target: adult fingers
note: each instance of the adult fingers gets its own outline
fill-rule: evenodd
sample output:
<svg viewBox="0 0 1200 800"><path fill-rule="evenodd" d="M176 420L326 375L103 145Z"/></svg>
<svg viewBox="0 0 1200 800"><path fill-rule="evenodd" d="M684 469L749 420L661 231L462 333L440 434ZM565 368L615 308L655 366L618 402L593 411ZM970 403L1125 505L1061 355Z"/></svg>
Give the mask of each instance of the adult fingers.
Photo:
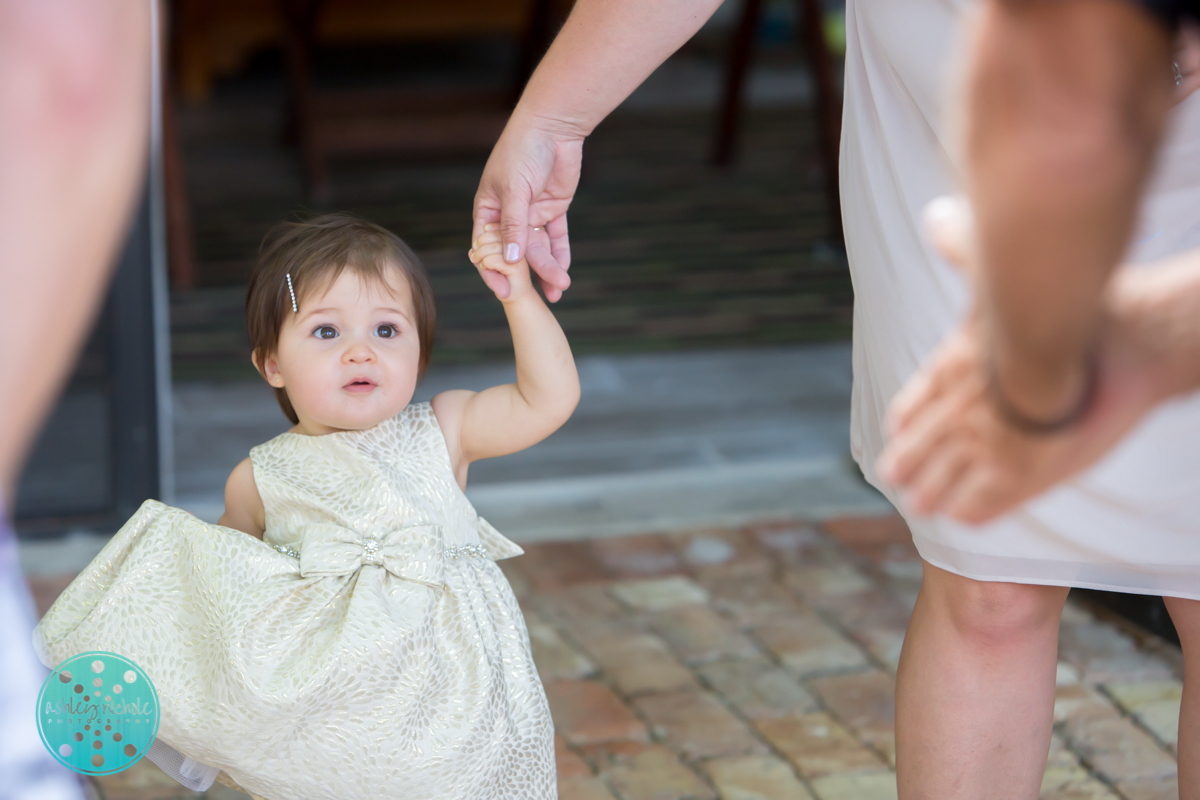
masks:
<svg viewBox="0 0 1200 800"><path fill-rule="evenodd" d="M916 413L926 404L930 402L942 392L942 383L935 369L922 369L909 380L889 402L886 415L886 432L889 437L897 435L907 427Z"/></svg>
<svg viewBox="0 0 1200 800"><path fill-rule="evenodd" d="M952 389L968 375L971 367L970 359L958 334L952 334L950 339L938 348L929 364L919 370L900 390L889 403L887 415L888 431L890 436L899 435L931 403Z"/></svg>
<svg viewBox="0 0 1200 800"><path fill-rule="evenodd" d="M571 255L568 232L567 215L564 213L546 223L545 230L548 236L551 252L555 260L564 272L570 269Z"/></svg>
<svg viewBox="0 0 1200 800"><path fill-rule="evenodd" d="M1016 507L1024 498L1019 492L1014 492L995 468L984 464L978 464L970 468L941 503L942 512L958 521L973 525L979 525L990 521L1001 514Z"/></svg>
<svg viewBox="0 0 1200 800"><path fill-rule="evenodd" d="M501 215L501 204L498 194L485 183L479 187L474 201L473 212L473 225L471 237L472 243L481 236L487 224L499 224Z"/></svg>
<svg viewBox="0 0 1200 800"><path fill-rule="evenodd" d="M889 435L895 435L902 431L919 412L934 399L948 392L956 391L970 381L978 382L979 358L976 332L968 325L949 334L933 353L928 363L913 375L889 403L888 412Z"/></svg>
<svg viewBox="0 0 1200 800"><path fill-rule="evenodd" d="M965 273L970 274L973 231L973 218L971 209L965 198L958 196L941 196L929 202L922 211L922 224L927 236L942 255L954 266Z"/></svg>
<svg viewBox="0 0 1200 800"><path fill-rule="evenodd" d="M535 235L530 238L527 254L527 259L530 267L537 276L540 285L548 301L556 302L561 298L563 291L570 283L565 271L559 266L543 242Z"/></svg>
<svg viewBox="0 0 1200 800"><path fill-rule="evenodd" d="M484 282L496 295L499 299L507 299L511 291L511 286L507 277L501 273L494 270L480 268L480 274Z"/></svg>
<svg viewBox="0 0 1200 800"><path fill-rule="evenodd" d="M531 267L537 276L549 299L556 300L560 297L563 291L569 287L571 281L566 271L558 262L549 248L548 236L545 229L533 231L530 235L528 247L527 258Z"/></svg>
<svg viewBox="0 0 1200 800"><path fill-rule="evenodd" d="M878 460L877 467L884 478L896 486L908 486L917 478L927 460L934 456L947 438L964 433L963 398L954 393L941 396L924 406L908 427L891 440Z"/></svg>
<svg viewBox="0 0 1200 800"><path fill-rule="evenodd" d="M568 273L570 258L569 242L567 232L566 216L565 213L549 222L530 239L528 257L531 267L538 276L539 282L548 301L557 302L571 283Z"/></svg>
<svg viewBox="0 0 1200 800"><path fill-rule="evenodd" d="M928 514L939 510L944 500L964 476L971 461L972 451L969 444L961 442L948 443L932 457L909 487L909 500L912 511L919 514Z"/></svg>
<svg viewBox="0 0 1200 800"><path fill-rule="evenodd" d="M529 207L531 200L528 187L521 184L510 185L501 192L500 229L504 245L504 259L510 263L516 263L526 251L529 228Z"/></svg>

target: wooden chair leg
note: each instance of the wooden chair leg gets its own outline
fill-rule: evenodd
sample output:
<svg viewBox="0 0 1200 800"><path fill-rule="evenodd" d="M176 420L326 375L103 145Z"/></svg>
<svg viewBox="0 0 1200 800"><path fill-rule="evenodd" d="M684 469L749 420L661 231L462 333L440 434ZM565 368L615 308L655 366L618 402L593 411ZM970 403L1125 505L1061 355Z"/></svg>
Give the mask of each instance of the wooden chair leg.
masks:
<svg viewBox="0 0 1200 800"><path fill-rule="evenodd" d="M831 237L837 242L844 242L840 204L839 175L838 171L842 117L841 97L835 82L833 61L824 36L823 11L820 0L799 0L800 11L806 42L806 52L815 82L819 140L824 168L827 200L831 217Z"/></svg>
<svg viewBox="0 0 1200 800"><path fill-rule="evenodd" d="M213 75L207 40L211 15L209 0L178 0L168 4L171 27L170 44L173 66L177 78L178 94L185 103L194 104L207 100L211 93Z"/></svg>
<svg viewBox="0 0 1200 800"><path fill-rule="evenodd" d="M320 0L280 0L284 21L284 41L289 87L289 124L299 150L306 191L311 201L321 202L329 193L329 179L327 162L317 135L313 91L312 57L316 17L320 7Z"/></svg>
<svg viewBox="0 0 1200 800"><path fill-rule="evenodd" d="M713 161L717 166L726 166L732 163L737 141L742 107L742 96L746 73L752 56L761 14L762 0L745 0L741 19L733 40L726 68L724 92L719 112Z"/></svg>
<svg viewBox="0 0 1200 800"><path fill-rule="evenodd" d="M188 291L195 288L197 281L190 211L186 190L177 117L178 96L187 92L188 69L185 48L182 41L188 23L203 23L202 10L187 0L173 4L160 0L159 7L163 12L164 35L160 36L161 92L161 153L168 278L171 289ZM196 29L203 30L203 26L198 24Z"/></svg>
<svg viewBox="0 0 1200 800"><path fill-rule="evenodd" d="M557 29L561 23L560 16L561 10L555 0L531 0L525 32L522 37L520 54L511 92L513 106L518 101L526 83L550 45Z"/></svg>

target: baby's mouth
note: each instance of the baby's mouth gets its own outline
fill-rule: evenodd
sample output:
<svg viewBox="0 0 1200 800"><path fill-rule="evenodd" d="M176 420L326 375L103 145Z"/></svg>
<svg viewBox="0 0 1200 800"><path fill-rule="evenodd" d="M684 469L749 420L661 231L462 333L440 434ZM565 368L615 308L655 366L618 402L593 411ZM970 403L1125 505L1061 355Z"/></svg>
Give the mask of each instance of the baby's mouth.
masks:
<svg viewBox="0 0 1200 800"><path fill-rule="evenodd" d="M366 393L372 391L377 385L373 381L364 378L360 378L346 384L343 388L347 391L354 393Z"/></svg>

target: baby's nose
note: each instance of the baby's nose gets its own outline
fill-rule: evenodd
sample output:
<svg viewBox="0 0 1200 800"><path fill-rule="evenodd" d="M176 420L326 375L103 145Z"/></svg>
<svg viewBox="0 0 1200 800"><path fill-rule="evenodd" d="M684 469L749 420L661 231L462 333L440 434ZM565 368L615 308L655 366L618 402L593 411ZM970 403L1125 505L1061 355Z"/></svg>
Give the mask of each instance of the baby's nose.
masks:
<svg viewBox="0 0 1200 800"><path fill-rule="evenodd" d="M373 360L373 352L369 346L364 342L358 341L350 345L347 349L345 355L346 360L355 363L360 363Z"/></svg>

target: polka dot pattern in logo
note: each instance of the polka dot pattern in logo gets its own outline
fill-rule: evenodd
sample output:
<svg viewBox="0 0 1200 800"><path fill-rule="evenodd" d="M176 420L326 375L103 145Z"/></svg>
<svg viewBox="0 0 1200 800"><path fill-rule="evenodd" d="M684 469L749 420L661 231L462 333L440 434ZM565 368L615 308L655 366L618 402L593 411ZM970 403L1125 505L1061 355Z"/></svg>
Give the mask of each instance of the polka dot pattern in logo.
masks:
<svg viewBox="0 0 1200 800"><path fill-rule="evenodd" d="M49 752L63 765L81 774L104 775L122 771L140 760L154 741L159 723L158 697L152 682L142 669L125 657L112 653L100 651L80 654L63 662L45 680L38 698L37 719L40 735ZM83 684L86 680L95 689L86 692ZM89 682L85 675L93 676Z"/></svg>

